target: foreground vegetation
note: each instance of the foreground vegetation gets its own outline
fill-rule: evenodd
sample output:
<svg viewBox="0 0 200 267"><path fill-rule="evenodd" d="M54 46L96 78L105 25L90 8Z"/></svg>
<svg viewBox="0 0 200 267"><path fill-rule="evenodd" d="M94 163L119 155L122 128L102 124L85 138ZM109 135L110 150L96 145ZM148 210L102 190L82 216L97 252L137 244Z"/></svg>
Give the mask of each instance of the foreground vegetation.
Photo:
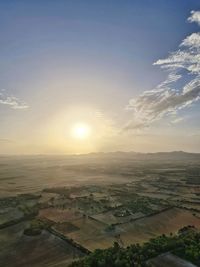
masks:
<svg viewBox="0 0 200 267"><path fill-rule="evenodd" d="M155 257L165 252L170 251L178 256L187 260L199 266L200 266L200 232L196 232L192 227L188 227L180 230L178 234L169 236L163 235L159 237L152 239L148 242L143 244L144 245L135 244L125 248L119 247L118 243L114 243L113 247L103 250L98 249L85 258L78 261L72 263L69 267L131 267L135 266L139 267L146 266L146 261L151 258Z"/></svg>

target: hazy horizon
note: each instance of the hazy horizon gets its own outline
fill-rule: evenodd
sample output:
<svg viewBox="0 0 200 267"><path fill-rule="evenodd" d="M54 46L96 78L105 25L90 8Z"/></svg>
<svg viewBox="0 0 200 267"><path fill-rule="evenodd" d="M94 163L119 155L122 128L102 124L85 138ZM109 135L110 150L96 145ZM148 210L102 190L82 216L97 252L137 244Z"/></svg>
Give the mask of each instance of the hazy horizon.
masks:
<svg viewBox="0 0 200 267"><path fill-rule="evenodd" d="M13 156L17 156L15 157L21 156L25 156L29 157L34 156L71 156L82 156L104 154L121 154L139 154L137 155L144 154L171 154L175 153L194 154L200 154L200 152L186 151L181 150L163 151L156 151L152 152L150 151L142 152L130 150L128 151L123 151L118 150L114 151L106 151L108 152L100 151L96 152L80 153L60 153L54 154L56 153L45 153L25 154L12 154L10 153L0 154L0 157Z"/></svg>

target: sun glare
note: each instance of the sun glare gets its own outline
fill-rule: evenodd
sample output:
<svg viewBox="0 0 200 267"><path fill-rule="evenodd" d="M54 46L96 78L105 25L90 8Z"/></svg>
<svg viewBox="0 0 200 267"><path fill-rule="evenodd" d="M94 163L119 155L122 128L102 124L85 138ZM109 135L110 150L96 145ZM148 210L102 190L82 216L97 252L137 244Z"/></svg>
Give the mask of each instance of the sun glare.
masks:
<svg viewBox="0 0 200 267"><path fill-rule="evenodd" d="M72 128L72 132L71 130L72 136L73 138L80 139L86 139L90 136L91 132L91 130L90 126L84 123L79 123L75 124Z"/></svg>

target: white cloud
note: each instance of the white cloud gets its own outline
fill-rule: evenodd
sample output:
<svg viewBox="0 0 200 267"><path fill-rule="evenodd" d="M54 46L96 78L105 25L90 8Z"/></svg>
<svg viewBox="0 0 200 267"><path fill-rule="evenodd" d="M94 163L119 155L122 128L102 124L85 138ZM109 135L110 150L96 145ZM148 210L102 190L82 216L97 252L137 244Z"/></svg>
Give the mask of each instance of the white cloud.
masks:
<svg viewBox="0 0 200 267"><path fill-rule="evenodd" d="M18 98L14 96L10 95L7 95L5 90L4 89L0 91L0 104L7 105L11 107L13 109L27 109L28 107L29 106Z"/></svg>
<svg viewBox="0 0 200 267"><path fill-rule="evenodd" d="M171 74L170 72L166 80L157 86L157 88L162 88L166 87L170 84L179 80L182 76L182 75L174 73L175 72L171 72Z"/></svg>
<svg viewBox="0 0 200 267"><path fill-rule="evenodd" d="M200 11L191 11L191 15L188 19L189 22L195 22L199 24L200 26Z"/></svg>
<svg viewBox="0 0 200 267"><path fill-rule="evenodd" d="M176 118L170 122L173 124L177 124L183 121L185 119L181 117L177 117L179 118Z"/></svg>
<svg viewBox="0 0 200 267"><path fill-rule="evenodd" d="M195 48L200 49L200 33L194 33L184 39L182 42L180 46L186 46L191 48L189 49Z"/></svg>
<svg viewBox="0 0 200 267"><path fill-rule="evenodd" d="M146 91L136 98L129 101L128 109L133 110L133 120L124 128L133 129L140 128L148 126L155 121L160 119L169 114L176 114L181 109L188 107L200 99L200 32L196 33L193 33L185 38L181 43L179 49L171 54L166 58L157 60L153 65L158 65L162 68L166 69L169 73L167 79L158 85L155 89ZM191 22L196 22L200 24L200 11L193 11L188 19ZM176 84L187 73L190 80L180 89L175 89Z"/></svg>

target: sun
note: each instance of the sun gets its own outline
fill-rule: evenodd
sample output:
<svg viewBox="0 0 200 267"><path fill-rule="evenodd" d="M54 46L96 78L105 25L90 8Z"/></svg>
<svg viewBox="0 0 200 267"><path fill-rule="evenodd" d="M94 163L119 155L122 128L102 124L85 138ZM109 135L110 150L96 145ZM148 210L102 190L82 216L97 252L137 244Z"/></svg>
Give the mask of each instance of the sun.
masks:
<svg viewBox="0 0 200 267"><path fill-rule="evenodd" d="M91 128L88 124L84 123L77 123L72 127L71 132L71 134L73 138L85 140L84 139L90 138L89 137L91 134Z"/></svg>

